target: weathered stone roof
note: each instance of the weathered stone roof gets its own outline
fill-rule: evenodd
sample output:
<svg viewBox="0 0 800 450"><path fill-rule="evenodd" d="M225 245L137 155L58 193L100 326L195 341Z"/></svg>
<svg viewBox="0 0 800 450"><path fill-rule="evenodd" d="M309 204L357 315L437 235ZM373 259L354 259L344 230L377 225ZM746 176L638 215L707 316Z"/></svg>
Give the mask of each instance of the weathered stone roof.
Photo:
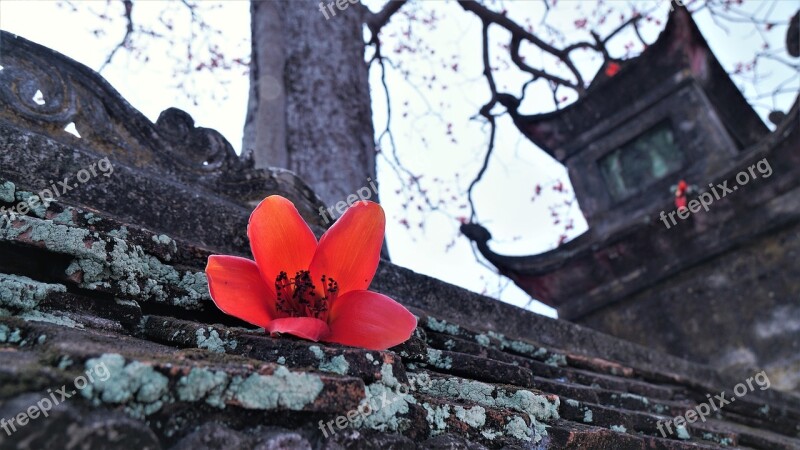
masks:
<svg viewBox="0 0 800 450"><path fill-rule="evenodd" d="M419 326L409 342L387 351L371 351L268 335L219 312L210 300L203 270L210 253L248 254L244 229L253 195L292 191L299 181L282 179L260 190L254 183L240 199L224 187L216 194L213 183L225 186L226 170L216 167L195 186L187 175L171 178L157 165L136 166L117 154L120 147L62 135L63 125L85 113L78 105L57 117L43 113L45 107L23 104L30 110L24 121L16 119L28 92L42 73L55 73L17 53L14 58L0 56L0 207L28 200L52 179L60 179L107 155L114 164L115 176L94 178L50 204L0 222L0 418L18 417L46 399L59 400L44 418L39 414L10 433L0 432L0 448L244 448L531 448L686 449L734 446L741 448L800 448L800 404L794 396L756 389L707 418L663 439L656 422L680 414L744 380L563 321L543 317L384 262L371 287L400 301L419 317ZM375 410L336 428L337 418L360 407L366 412L365 401ZM136 126L158 139L165 130L143 121ZM238 165L233 172L245 182L259 176ZM122 102L115 92L105 90L104 103ZM336 432L326 437L319 423L331 423ZM223 205L225 216L207 208L211 205ZM59 54L46 64L65 64ZM313 194L294 199L313 204ZM113 122L127 131L123 115ZM26 43L29 52L44 51ZM202 223L196 231L186 223ZM204 132L187 126L186 133Z"/></svg>
<svg viewBox="0 0 800 450"><path fill-rule="evenodd" d="M0 341L1 417L11 417L39 400L47 389L71 384L75 378L103 361L111 373L106 382L96 381L52 411L50 417L9 436L0 433L0 445L32 443L30 449L80 436L97 448L114 443L122 448L227 447L233 442L293 442L316 448L337 448L334 442L358 449L393 443L400 448L413 448L415 442L462 441L493 448L536 442L540 448L714 448L721 442L749 448L796 448L800 409L792 398L756 391L726 407L716 419L688 426L689 440L659 438L655 421L684 411L736 383L710 370L560 321L540 317L384 263L375 286L408 304L421 320L412 340L390 351L380 352L267 336L219 313L210 302L202 270L209 250L84 210L55 203L38 215L18 217L0 232L4 252L0 285ZM366 394L389 403L359 424L326 440L317 425L358 407ZM416 379L413 390L396 389ZM484 313L488 327L475 326ZM436 311L429 314L419 307L425 305Z"/></svg>

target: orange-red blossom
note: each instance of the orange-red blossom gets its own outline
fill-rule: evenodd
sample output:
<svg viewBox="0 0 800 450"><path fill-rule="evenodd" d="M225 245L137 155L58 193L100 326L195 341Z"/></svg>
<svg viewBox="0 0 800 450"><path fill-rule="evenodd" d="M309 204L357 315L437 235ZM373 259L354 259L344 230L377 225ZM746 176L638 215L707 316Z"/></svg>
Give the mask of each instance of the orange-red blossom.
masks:
<svg viewBox="0 0 800 450"><path fill-rule="evenodd" d="M263 200L251 215L248 230L254 261L244 258L222 255L210 255L206 269L211 297L220 310L264 329L274 335L284 333L311 340L330 342L376 350L382 350L407 341L416 326L416 319L407 309L389 297L367 290L377 269L385 230L385 215L380 205L367 201L355 203L318 241L291 201L275 194Z"/></svg>

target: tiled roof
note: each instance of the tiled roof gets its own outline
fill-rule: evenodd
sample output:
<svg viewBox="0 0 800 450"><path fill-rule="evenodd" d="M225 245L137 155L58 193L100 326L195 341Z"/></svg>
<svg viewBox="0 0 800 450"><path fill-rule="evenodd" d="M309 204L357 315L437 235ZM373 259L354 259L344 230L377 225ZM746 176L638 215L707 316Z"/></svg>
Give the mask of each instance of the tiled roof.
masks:
<svg viewBox="0 0 800 450"><path fill-rule="evenodd" d="M17 217L0 231L3 259L0 281L0 341L1 417L11 418L47 396L47 390L73 386L75 379L93 368L97 379L53 409L48 418L39 417L10 435L0 432L0 447L47 448L77 437L92 448L307 448L556 448L800 448L800 408L795 397L755 388L708 418L662 438L657 422L681 414L725 390L729 398L735 382L710 370L560 321L539 317L506 305L507 331L496 311L481 313L492 329L469 323L481 320L459 310L481 311L492 300L384 263L375 286L405 302L419 318L419 327L410 341L389 351L372 351L265 335L219 313L210 302L202 270L209 250L86 210L55 204L37 214ZM427 312L418 306L445 298L449 305ZM515 327L529 323L528 339L513 336ZM619 360L601 349L617 347Z"/></svg>

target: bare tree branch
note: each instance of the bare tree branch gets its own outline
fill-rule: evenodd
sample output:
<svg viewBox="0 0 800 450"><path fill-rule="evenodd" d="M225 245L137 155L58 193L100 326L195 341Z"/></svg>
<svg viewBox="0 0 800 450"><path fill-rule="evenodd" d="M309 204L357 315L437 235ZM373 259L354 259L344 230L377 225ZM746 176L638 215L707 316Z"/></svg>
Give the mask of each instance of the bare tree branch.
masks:
<svg viewBox="0 0 800 450"><path fill-rule="evenodd" d="M512 39L526 40L541 49L541 50L554 56L562 61L574 76L576 81L567 85L582 94L585 88L583 77L567 53L549 44L540 38L526 30L512 20L502 14L492 11L485 7L474 1L459 0L459 4L464 10L469 11L475 14L487 25L496 24L512 33Z"/></svg>
<svg viewBox="0 0 800 450"><path fill-rule="evenodd" d="M114 47L98 70L100 74L104 68L110 63L115 55L119 50L128 46L134 29L134 26L132 18L132 12L133 4L132 0L122 0L125 9L124 16L127 22L126 31L121 42Z"/></svg>
<svg viewBox="0 0 800 450"><path fill-rule="evenodd" d="M365 22L371 33L371 38L370 43L375 43L378 38L378 34L383 26L385 26L396 12L400 10L407 0L389 0L379 12L375 13L370 13L366 19Z"/></svg>
<svg viewBox="0 0 800 450"><path fill-rule="evenodd" d="M487 120L491 127L488 146L481 168L475 178L471 182L467 191L467 196L471 211L470 221L475 222L477 217L472 194L475 187L482 178L488 167L489 161L494 149L496 133L496 123L495 118L491 112L492 108L496 105L498 97L495 81L491 69L489 50L489 31L490 21L482 19L483 23L482 38L482 44L484 71L484 75L488 82L491 94L490 100L481 109L479 114Z"/></svg>

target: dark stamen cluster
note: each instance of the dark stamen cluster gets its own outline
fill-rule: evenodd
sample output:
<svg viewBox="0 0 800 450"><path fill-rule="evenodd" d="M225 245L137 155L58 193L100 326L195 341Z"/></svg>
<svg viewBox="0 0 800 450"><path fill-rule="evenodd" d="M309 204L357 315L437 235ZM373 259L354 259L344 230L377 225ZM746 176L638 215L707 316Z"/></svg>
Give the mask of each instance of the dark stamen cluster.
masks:
<svg viewBox="0 0 800 450"><path fill-rule="evenodd" d="M338 295L338 284L335 280L324 275L321 276L322 288L322 293L318 292L313 282L309 271L298 271L293 278L289 278L286 272L281 272L276 279L275 286L277 297L276 309L292 317L313 317L326 320L330 304Z"/></svg>

